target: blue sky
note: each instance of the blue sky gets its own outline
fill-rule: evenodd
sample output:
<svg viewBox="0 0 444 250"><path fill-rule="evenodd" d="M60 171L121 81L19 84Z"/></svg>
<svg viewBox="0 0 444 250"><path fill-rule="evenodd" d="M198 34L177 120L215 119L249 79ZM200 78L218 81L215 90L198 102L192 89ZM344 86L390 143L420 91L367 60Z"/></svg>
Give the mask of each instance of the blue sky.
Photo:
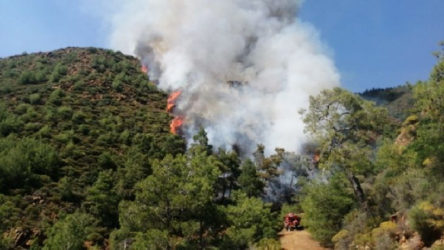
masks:
<svg viewBox="0 0 444 250"><path fill-rule="evenodd" d="M360 91L374 87L388 87L410 82L427 79L430 71L436 61L432 55L433 51L438 49L437 43L444 39L444 1L438 0L306 0L300 12L302 21L312 24L319 32L322 40L328 47L341 74L343 86L351 91ZM0 0L0 58L25 52L46 51L69 46L88 46L107 47L107 30L98 16L91 15L85 10L87 1L77 0Z"/></svg>

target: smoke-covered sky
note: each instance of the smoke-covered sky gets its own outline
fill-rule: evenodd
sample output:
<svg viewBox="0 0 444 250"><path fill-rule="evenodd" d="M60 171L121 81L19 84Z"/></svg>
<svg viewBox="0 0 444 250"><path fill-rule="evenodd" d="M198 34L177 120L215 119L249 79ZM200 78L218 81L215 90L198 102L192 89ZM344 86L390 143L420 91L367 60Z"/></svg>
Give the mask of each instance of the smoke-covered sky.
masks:
<svg viewBox="0 0 444 250"><path fill-rule="evenodd" d="M420 66L427 65L429 71L432 63L418 63L413 52L423 53L421 59L428 56L421 44L434 49L430 41L437 42L436 34L443 34L438 22L443 17L436 10L443 6L438 0L431 0L424 4L406 0L402 5L393 1L362 2L347 0L332 1L328 3L310 0L302 5L299 0L146 0L108 0L69 2L50 0L35 2L17 0L7 5L0 1L2 19L0 32L3 38L0 52L16 46L28 51L49 49L66 46L103 46L138 56L150 68L150 77L158 81L161 89L183 91L175 112L186 117L185 133L191 135L201 126L205 127L214 146L228 146L235 143L247 148L263 142L269 150L277 146L296 151L304 140L301 120L297 110L306 107L309 96L317 94L322 89L340 85L341 79L350 90L379 87L377 83L370 85L361 83L375 81L382 84L398 74L410 76L413 71L417 76L425 73L418 74ZM391 60L390 47L398 61ZM406 78L414 81L419 78ZM420 36L425 30L427 35Z"/></svg>
<svg viewBox="0 0 444 250"><path fill-rule="evenodd" d="M435 61L430 52L437 50L437 43L444 39L444 28L442 30L444 1L440 0L419 1L415 0L381 0L367 1L345 0L305 0L300 13L302 20L313 24L320 33L321 38L328 47L341 74L343 86L353 91L362 91L368 88L394 86L409 81L426 80ZM24 52L46 51L68 46L88 46L109 47L108 39L109 27L103 25L101 17L97 14L108 10L98 8L96 0L76 0L70 1L48 0L31 1L27 0L0 0L0 58Z"/></svg>
<svg viewBox="0 0 444 250"><path fill-rule="evenodd" d="M148 66L150 79L158 81L160 88L169 91L181 90L183 95L178 99L175 114L185 117L185 125L182 129L189 138L201 127L205 128L211 143L215 146L229 148L235 144L247 151L254 152L256 144L261 143L270 151L279 146L291 151L298 151L301 144L305 142L302 120L298 111L308 106L309 96L318 94L323 89L339 86L340 76L320 40L316 30L299 19L300 1L296 0L212 0L210 5L207 0L135 0L130 2L121 0L113 2L118 8L112 15L104 17L111 23L112 34L110 38L112 48L138 57Z"/></svg>

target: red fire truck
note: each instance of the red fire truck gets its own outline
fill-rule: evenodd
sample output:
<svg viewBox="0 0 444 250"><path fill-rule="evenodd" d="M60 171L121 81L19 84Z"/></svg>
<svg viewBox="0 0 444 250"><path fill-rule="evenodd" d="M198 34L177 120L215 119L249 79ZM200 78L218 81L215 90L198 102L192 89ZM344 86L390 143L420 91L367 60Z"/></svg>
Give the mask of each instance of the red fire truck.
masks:
<svg viewBox="0 0 444 250"><path fill-rule="evenodd" d="M284 228L288 231L294 230L299 228L301 220L301 217L293 213L288 213L284 218Z"/></svg>

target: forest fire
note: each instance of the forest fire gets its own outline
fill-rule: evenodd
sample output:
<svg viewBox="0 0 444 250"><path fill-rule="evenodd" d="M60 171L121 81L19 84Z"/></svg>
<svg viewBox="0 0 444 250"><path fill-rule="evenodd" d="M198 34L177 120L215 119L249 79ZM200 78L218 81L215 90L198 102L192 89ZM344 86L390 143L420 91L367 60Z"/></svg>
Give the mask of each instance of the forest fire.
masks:
<svg viewBox="0 0 444 250"><path fill-rule="evenodd" d="M177 135L180 128L183 124L184 122L184 118L181 116L177 116L171 121L170 128L171 133Z"/></svg>
<svg viewBox="0 0 444 250"><path fill-rule="evenodd" d="M179 98L182 93L181 91L174 91L169 95L167 103L167 111L170 113L172 113L174 108L175 108L177 99ZM170 126L170 132L177 135L181 126L183 125L184 121L184 117L180 116L177 116L171 121Z"/></svg>
<svg viewBox="0 0 444 250"><path fill-rule="evenodd" d="M148 67L144 65L141 66L141 71L146 74L148 74Z"/></svg>
<svg viewBox="0 0 444 250"><path fill-rule="evenodd" d="M182 93L181 91L176 91L172 93L171 93L168 98L167 105L167 110L168 112L172 112L172 111L176 105L176 102L178 98L179 98Z"/></svg>

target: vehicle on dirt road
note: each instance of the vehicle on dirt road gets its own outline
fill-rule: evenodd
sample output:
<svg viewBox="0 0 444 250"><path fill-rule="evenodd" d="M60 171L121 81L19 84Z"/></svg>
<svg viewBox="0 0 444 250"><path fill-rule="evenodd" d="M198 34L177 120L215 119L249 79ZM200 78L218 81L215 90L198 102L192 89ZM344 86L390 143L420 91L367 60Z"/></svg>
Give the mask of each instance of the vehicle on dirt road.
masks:
<svg viewBox="0 0 444 250"><path fill-rule="evenodd" d="M301 220L301 217L293 213L289 213L285 216L284 217L284 228L288 231L296 230L301 228L300 224Z"/></svg>

